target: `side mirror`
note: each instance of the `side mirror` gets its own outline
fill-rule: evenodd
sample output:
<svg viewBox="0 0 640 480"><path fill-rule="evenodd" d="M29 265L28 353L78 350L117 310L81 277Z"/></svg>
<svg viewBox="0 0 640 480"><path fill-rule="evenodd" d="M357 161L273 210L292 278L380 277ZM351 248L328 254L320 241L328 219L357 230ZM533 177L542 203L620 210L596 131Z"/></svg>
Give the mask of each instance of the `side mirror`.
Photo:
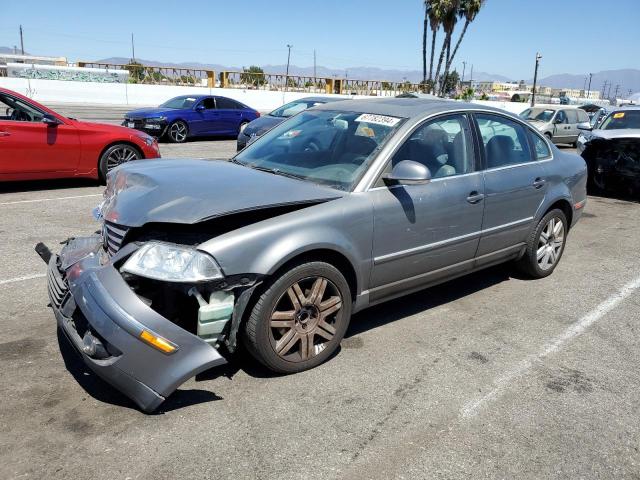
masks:
<svg viewBox="0 0 640 480"><path fill-rule="evenodd" d="M42 118L41 121L51 127L54 127L62 123L61 121L51 114L45 113Z"/></svg>
<svg viewBox="0 0 640 480"><path fill-rule="evenodd" d="M403 160L396 164L391 173L390 173L383 176L383 181L388 184L401 184L412 185L429 183L432 177L429 169L423 164L410 160Z"/></svg>
<svg viewBox="0 0 640 480"><path fill-rule="evenodd" d="M577 128L580 130L592 131L592 127L590 123L588 122L582 122L577 124Z"/></svg>
<svg viewBox="0 0 640 480"><path fill-rule="evenodd" d="M205 109L204 105L200 104L195 107L196 112L197 111L200 112L205 110Z"/></svg>

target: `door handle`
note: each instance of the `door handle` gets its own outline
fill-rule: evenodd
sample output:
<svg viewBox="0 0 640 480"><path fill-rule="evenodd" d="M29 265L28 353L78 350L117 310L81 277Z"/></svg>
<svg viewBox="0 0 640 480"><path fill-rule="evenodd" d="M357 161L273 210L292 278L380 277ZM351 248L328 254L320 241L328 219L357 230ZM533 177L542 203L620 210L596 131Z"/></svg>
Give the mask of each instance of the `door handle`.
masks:
<svg viewBox="0 0 640 480"><path fill-rule="evenodd" d="M539 177L534 180L533 184L532 184L534 188L539 189L543 187L545 184L546 182L547 181Z"/></svg>
<svg viewBox="0 0 640 480"><path fill-rule="evenodd" d="M478 191L472 191L467 198L467 202L471 204L476 204L480 202L484 199L485 195L477 192Z"/></svg>
<svg viewBox="0 0 640 480"><path fill-rule="evenodd" d="M5 131L0 131L0 137L4 137L12 135L9 132Z"/></svg>

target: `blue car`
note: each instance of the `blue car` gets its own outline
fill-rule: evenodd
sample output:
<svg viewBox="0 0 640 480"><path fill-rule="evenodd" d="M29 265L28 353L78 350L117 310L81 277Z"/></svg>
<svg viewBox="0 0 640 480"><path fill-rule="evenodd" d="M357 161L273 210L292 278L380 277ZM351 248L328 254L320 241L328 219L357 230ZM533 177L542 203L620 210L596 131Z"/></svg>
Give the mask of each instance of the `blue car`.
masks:
<svg viewBox="0 0 640 480"><path fill-rule="evenodd" d="M221 96L199 95L184 95L170 99L156 108L147 108L134 110L127 113L123 122L124 126L142 131L158 138L166 137L170 141L174 143L181 143L192 137L222 135L237 136L248 123L260 116L259 112L235 100Z"/></svg>

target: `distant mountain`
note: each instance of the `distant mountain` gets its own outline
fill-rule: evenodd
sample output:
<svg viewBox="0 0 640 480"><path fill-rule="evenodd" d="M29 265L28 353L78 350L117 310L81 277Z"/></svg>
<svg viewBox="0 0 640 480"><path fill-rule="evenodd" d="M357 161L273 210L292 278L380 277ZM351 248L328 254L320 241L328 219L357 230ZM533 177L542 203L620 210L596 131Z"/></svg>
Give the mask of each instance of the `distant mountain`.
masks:
<svg viewBox="0 0 640 480"><path fill-rule="evenodd" d="M618 98L623 98L627 96L630 90L634 93L640 91L640 70L636 69L622 69L618 70L610 70L593 73L591 81L591 91L601 91L606 80L607 87L606 96L609 92L609 85L611 85L610 93L612 97L618 84L619 86ZM570 74L558 74L539 79L538 84L555 88L570 88L579 89L588 88L588 74L582 74L578 75ZM532 83L532 79L528 82Z"/></svg>
<svg viewBox="0 0 640 480"><path fill-rule="evenodd" d="M376 80L401 81L407 80L413 83L419 83L422 79L422 72L418 70L407 70L383 69L372 67L354 67L343 69L330 68L317 65L316 72L317 77L330 77L337 76L342 78L346 77L361 80ZM242 66L232 66L216 64L205 64L198 62L187 62L179 63L161 62L153 60L138 59L136 60L144 65L173 67L211 69L218 72L223 70L234 71L242 71ZM499 81L510 81L509 77L482 72L474 72L473 76L475 80L488 81L492 80ZM313 67L300 67L296 65L290 65L289 69L290 75L313 76ZM280 74L286 72L286 64L270 65L260 66L267 73ZM101 63L126 64L131 59L123 57L113 57L97 61ZM469 79L470 71L466 71L466 78Z"/></svg>

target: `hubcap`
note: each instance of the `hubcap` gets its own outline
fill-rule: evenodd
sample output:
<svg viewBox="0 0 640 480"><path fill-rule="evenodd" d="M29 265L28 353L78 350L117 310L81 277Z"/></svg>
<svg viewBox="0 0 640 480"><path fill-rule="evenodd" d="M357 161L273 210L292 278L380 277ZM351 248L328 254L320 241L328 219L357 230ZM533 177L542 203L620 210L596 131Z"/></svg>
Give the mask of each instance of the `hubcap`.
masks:
<svg viewBox="0 0 640 480"><path fill-rule="evenodd" d="M187 128L185 124L179 122L171 125L169 133L172 139L178 142L183 142L186 138L187 132Z"/></svg>
<svg viewBox="0 0 640 480"><path fill-rule="evenodd" d="M270 319L270 335L273 348L278 356L288 361L297 362L306 361L322 352L335 335L338 323L341 319L342 298L338 289L331 281L323 277L312 277L296 282L281 296L273 310Z"/></svg>
<svg viewBox="0 0 640 480"><path fill-rule="evenodd" d="M138 159L138 155L136 151L131 147L124 145L116 149L111 152L107 158L107 172L114 168L120 165L129 161Z"/></svg>
<svg viewBox="0 0 640 480"><path fill-rule="evenodd" d="M547 270L553 267L556 263L561 253L564 241L564 223L558 218L555 217L550 219L542 230L539 238L537 252L537 260L539 267L543 270Z"/></svg>

